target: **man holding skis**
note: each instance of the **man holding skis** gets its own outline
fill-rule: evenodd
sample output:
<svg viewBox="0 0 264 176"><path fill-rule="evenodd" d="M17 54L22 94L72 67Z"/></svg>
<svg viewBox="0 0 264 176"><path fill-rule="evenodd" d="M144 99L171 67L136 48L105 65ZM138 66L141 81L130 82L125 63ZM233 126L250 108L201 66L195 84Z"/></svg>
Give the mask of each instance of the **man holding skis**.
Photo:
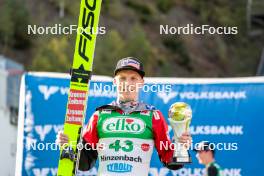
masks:
<svg viewBox="0 0 264 176"><path fill-rule="evenodd" d="M142 63L137 59L132 57L120 59L117 64L114 74L115 76L113 82L117 87L117 100L110 104L98 107L90 119L88 124L82 136L84 148L81 151L81 156L79 162L79 170L88 170L93 167L98 157L99 160L98 175L117 176L115 175L147 176L149 171L150 162L154 146L156 147L160 160L167 168L174 170L182 168L182 164L173 163L173 157L174 149L161 147L167 143L170 147L171 141L168 135L168 126L161 112L150 105L138 102L139 89L143 87L144 82L143 78L145 74ZM179 138L179 142L186 144L191 144L191 137L188 131ZM61 145L68 143L68 137L61 132L57 136L57 142Z"/></svg>

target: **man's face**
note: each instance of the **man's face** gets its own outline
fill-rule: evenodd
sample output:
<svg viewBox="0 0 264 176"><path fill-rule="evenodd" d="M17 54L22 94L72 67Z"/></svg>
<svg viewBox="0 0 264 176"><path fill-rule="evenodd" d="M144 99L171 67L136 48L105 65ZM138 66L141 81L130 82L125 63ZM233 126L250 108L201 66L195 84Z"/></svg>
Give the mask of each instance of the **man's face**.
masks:
<svg viewBox="0 0 264 176"><path fill-rule="evenodd" d="M121 70L123 71L119 71L114 78L114 83L117 87L118 98L122 101L133 101L137 100L138 96L139 88L141 88L143 86L144 82L143 78L136 72L131 70Z"/></svg>
<svg viewBox="0 0 264 176"><path fill-rule="evenodd" d="M208 164L209 160L210 162L212 158L212 154L211 151L198 151L196 155L197 158L200 164L206 164L204 165Z"/></svg>

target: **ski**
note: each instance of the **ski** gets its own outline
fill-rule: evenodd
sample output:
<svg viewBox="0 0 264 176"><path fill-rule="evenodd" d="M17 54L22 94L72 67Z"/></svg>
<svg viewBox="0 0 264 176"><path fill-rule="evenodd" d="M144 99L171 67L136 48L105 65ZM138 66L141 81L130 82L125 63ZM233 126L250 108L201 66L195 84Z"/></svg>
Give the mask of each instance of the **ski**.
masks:
<svg viewBox="0 0 264 176"><path fill-rule="evenodd" d="M79 159L80 152L78 152L77 144L82 140L80 136L82 132L82 128L84 121L86 113L87 102L89 91L89 83L91 76L93 61L96 39L96 32L98 27L101 5L102 0L81 0L80 9L80 13L78 23L78 30L76 40L73 62L71 73L70 86L66 111L64 127L64 133L68 135L69 139L69 143L60 148L60 155L57 174L59 176L69 176L76 175L78 169Z"/></svg>

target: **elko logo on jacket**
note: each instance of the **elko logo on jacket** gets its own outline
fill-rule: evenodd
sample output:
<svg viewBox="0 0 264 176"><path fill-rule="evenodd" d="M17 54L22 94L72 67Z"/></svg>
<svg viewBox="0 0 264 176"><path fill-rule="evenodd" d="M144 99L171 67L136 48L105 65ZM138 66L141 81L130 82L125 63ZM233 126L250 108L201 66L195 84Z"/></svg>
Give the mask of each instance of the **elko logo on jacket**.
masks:
<svg viewBox="0 0 264 176"><path fill-rule="evenodd" d="M140 119L136 118L128 117L113 117L111 118L107 118L103 123L103 131L107 132L116 133L123 133L121 132L133 133L137 134L142 133L144 132L146 125L144 121Z"/></svg>

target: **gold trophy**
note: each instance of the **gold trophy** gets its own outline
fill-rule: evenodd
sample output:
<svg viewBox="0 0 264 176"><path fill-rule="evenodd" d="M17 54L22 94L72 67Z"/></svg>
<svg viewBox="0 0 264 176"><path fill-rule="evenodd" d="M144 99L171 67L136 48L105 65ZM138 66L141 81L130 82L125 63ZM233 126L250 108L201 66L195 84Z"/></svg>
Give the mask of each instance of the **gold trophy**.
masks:
<svg viewBox="0 0 264 176"><path fill-rule="evenodd" d="M176 164L182 164L191 163L191 158L188 149L188 147L183 145L182 143L179 143L178 138L185 132L189 131L189 127L191 120L192 116L192 112L191 107L187 104L183 102L177 102L173 104L172 104L169 110L169 121L174 133L175 148L173 159L173 163Z"/></svg>

